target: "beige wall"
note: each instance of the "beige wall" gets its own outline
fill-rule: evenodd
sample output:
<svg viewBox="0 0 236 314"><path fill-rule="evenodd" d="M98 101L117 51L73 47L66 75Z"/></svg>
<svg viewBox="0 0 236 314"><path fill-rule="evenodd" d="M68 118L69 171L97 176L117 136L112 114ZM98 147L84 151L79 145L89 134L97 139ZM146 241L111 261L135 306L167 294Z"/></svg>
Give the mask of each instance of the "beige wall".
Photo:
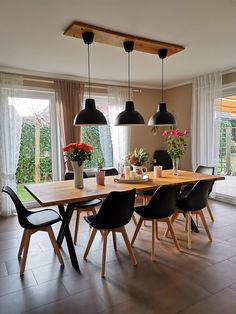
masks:
<svg viewBox="0 0 236 314"><path fill-rule="evenodd" d="M135 105L135 109L142 115L145 121L146 126L141 126L131 127L131 149L142 147L147 149L152 158L154 150L162 148L162 140L160 135L152 135L152 127L147 125L149 119L157 110L157 105L161 98L161 90L145 89L141 89L140 92L133 92L133 100Z"/></svg>
<svg viewBox="0 0 236 314"><path fill-rule="evenodd" d="M230 73L223 75L222 79L223 83L223 84L227 84L231 83L236 82L236 72L231 72L233 73Z"/></svg>
<svg viewBox="0 0 236 314"><path fill-rule="evenodd" d="M181 131L185 130L190 131L191 115L192 93L192 84L186 85L170 89L164 92L166 96L165 100L167 104L168 111L171 112L175 116L177 124L177 129L181 130ZM191 159L191 137L187 137L187 149L185 154L181 157L180 162L180 168L188 170L192 170Z"/></svg>

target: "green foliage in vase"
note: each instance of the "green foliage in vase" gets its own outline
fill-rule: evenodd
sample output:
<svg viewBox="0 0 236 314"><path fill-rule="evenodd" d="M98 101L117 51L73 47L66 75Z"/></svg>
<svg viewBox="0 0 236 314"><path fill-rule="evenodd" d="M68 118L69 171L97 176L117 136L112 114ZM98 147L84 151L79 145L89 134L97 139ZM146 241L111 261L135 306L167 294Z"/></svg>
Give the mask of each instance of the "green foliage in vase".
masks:
<svg viewBox="0 0 236 314"><path fill-rule="evenodd" d="M134 151L129 153L126 157L126 161L132 165L139 166L145 165L148 161L149 159L149 155L146 149L140 148L135 148Z"/></svg>
<svg viewBox="0 0 236 314"><path fill-rule="evenodd" d="M189 133L188 131L184 131L182 132L178 130L165 130L162 135L165 139L165 141L167 145L167 152L172 160L175 159L179 158L185 153L187 145L184 137L189 135Z"/></svg>

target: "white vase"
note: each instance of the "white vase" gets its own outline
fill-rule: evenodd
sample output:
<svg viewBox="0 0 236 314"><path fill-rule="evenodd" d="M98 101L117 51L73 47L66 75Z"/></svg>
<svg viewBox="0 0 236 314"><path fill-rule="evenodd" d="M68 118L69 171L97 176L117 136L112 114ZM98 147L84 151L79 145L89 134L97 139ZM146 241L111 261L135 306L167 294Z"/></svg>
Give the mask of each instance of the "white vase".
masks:
<svg viewBox="0 0 236 314"><path fill-rule="evenodd" d="M83 189L83 165L79 166L77 161L71 161L74 173L74 187L76 188Z"/></svg>
<svg viewBox="0 0 236 314"><path fill-rule="evenodd" d="M146 173L147 172L147 168L144 166L140 166L132 165L133 172L137 175L142 175Z"/></svg>
<svg viewBox="0 0 236 314"><path fill-rule="evenodd" d="M173 174L174 176L178 176L178 172L179 162L179 158L175 158L177 159L172 159L173 169Z"/></svg>

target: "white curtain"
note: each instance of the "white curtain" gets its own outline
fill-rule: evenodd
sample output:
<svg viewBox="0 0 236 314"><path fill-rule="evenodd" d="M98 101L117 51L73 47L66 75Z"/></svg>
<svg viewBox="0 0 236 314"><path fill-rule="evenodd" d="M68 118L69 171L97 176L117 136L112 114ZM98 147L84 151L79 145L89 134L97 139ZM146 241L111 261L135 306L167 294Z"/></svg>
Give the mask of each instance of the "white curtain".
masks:
<svg viewBox="0 0 236 314"><path fill-rule="evenodd" d="M23 87L23 77L1 73L0 74L0 185L1 189L5 184L9 186L14 190L16 190L16 180L15 175L19 156L21 132L22 118L17 112L14 106L15 101L14 97L16 97L19 89ZM16 212L13 204L8 196L4 193L0 193L0 215L4 216L8 216Z"/></svg>
<svg viewBox="0 0 236 314"><path fill-rule="evenodd" d="M128 99L128 93L127 89L122 88L118 87L110 87L108 89L109 119L109 123L113 147L113 165L117 168L120 160L125 158L129 151L130 147L130 130L128 126L114 126L115 120L119 113L125 110L125 103Z"/></svg>
<svg viewBox="0 0 236 314"><path fill-rule="evenodd" d="M192 152L192 162L193 170L195 170L198 165L215 166L217 161L218 151L219 133L217 130L217 118L214 106L215 99L221 97L222 91L222 75L220 72L216 72L197 77L193 79L192 90L192 103L191 126Z"/></svg>

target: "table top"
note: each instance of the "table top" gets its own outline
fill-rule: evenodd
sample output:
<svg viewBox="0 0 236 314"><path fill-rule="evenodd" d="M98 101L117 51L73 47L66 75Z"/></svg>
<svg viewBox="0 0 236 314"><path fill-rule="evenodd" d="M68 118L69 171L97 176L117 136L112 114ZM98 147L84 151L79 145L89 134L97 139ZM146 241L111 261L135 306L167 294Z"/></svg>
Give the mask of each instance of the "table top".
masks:
<svg viewBox="0 0 236 314"><path fill-rule="evenodd" d="M164 170L162 173L162 177L156 178L153 177L153 172L148 172L147 174L149 178L148 182L132 183L122 183L114 182L114 176L109 176L105 177L105 185L96 185L96 178L90 178L84 179L84 189L78 189L74 188L74 180L48 182L46 183L29 184L25 185L26 190L43 206L61 205L68 203L74 203L89 200L96 198L103 198L113 191L122 191L129 190L134 188L138 191L146 191L163 185L184 184L191 184L203 179L220 180L224 180L223 176L206 175L204 174L180 170L178 177L172 174L173 170Z"/></svg>

